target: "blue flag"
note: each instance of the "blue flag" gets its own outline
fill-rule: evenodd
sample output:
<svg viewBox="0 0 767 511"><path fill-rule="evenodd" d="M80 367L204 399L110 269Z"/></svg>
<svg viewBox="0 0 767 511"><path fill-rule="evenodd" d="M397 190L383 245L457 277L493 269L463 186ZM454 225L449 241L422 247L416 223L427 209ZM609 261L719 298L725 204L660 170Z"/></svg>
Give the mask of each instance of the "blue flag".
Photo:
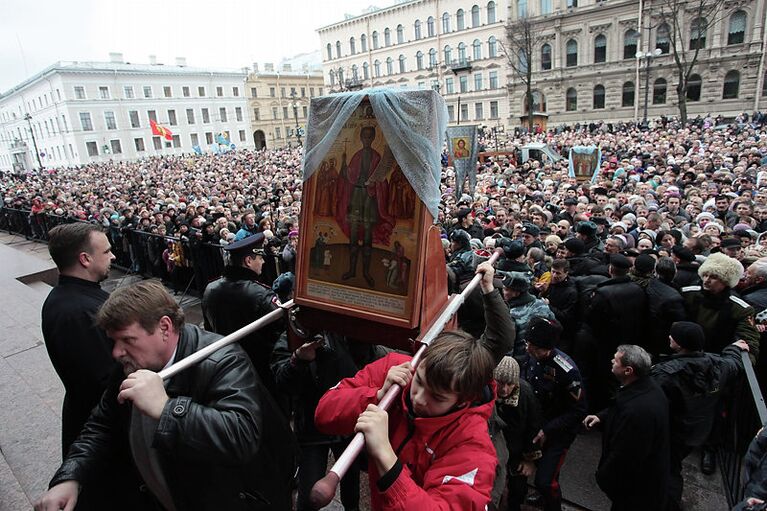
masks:
<svg viewBox="0 0 767 511"><path fill-rule="evenodd" d="M199 145L194 145L193 148L194 152L199 155L201 155L203 152Z"/></svg>

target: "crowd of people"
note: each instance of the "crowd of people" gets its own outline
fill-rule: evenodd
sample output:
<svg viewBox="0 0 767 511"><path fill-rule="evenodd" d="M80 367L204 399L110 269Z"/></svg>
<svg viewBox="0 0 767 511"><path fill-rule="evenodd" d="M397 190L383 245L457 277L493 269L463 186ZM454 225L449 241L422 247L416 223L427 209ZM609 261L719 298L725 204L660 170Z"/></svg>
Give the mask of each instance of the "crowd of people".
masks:
<svg viewBox="0 0 767 511"><path fill-rule="evenodd" d="M508 147L542 141L564 158L521 161L520 153L486 157L477 168L477 188L455 182L455 172L443 161L439 214L449 285L456 293L476 272L483 274L480 307L462 309L458 319L466 334L455 343L483 339L487 349L468 362L442 348L452 366L427 366L427 374L414 373L407 357L329 333L305 339L293 350L284 332L270 332L268 349L246 350L271 400L292 417L300 449L298 509L308 509L308 491L323 471L329 449L338 453L354 430L370 435L368 453L374 509L393 509L405 502L487 504L512 510L536 501L545 510L562 509L559 471L578 432L602 427L603 449L596 480L617 509L680 509L682 505L682 462L694 448L701 451L701 471L714 473L719 416L747 352L762 382L767 384L767 359L759 348L765 330L758 315L767 308L767 119L762 114L742 115L729 124L707 116L684 126L664 117L648 125L596 123L507 136ZM82 220L118 230L135 230L222 246L228 268L202 297L207 329L225 335L275 308L290 296L297 244L302 185L299 150L283 149L95 164L3 180L4 207L29 211L32 225L45 214ZM433 462L404 445L411 439L410 420L435 436L448 430L442 416L464 421L490 420L493 457L501 461L492 478L483 470L489 442L471 446L480 471L444 453L456 445L441 440L425 446ZM597 145L603 156L593 180L581 181L569 175L567 155L572 146ZM381 440L381 412L372 403L394 382L410 389L393 421L388 443ZM448 375L476 363L478 375L486 373L491 360L497 401L488 400L484 383L452 383ZM74 446L77 463L86 463L82 438L75 440L68 422L64 464L54 483L79 478L80 465L67 465ZM155 409L120 393L155 421L173 430L163 441L185 433L177 423L186 411ZM174 481L161 481L155 472L141 473L165 508L185 508L174 494ZM340 483L345 510L359 507L358 466ZM102 269L74 260L83 267L79 278L99 282ZM495 271L478 262L494 248L503 252ZM762 485L752 483L749 506L767 498ZM230 311L239 292L257 306ZM130 324L101 320L107 331L122 331ZM165 328L179 343L183 325L170 323ZM538 494L527 497L527 479L532 476ZM765 480L757 460L751 474L756 481ZM448 472L433 471L444 454ZM237 282L260 281L243 292ZM157 363L130 369L162 369ZM140 324L147 333L157 325Z"/></svg>

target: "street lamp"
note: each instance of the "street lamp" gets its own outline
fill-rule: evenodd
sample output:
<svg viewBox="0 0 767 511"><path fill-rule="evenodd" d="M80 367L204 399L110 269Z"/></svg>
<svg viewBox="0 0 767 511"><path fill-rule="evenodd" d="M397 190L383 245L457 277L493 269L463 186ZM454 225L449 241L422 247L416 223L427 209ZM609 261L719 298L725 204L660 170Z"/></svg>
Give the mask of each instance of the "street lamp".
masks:
<svg viewBox="0 0 767 511"><path fill-rule="evenodd" d="M298 109L299 103L296 97L296 91L292 89L290 96L292 100L291 103L293 110L295 122L295 133L297 138L297 142L300 148L302 144L300 130L298 122Z"/></svg>
<svg viewBox="0 0 767 511"><path fill-rule="evenodd" d="M29 125L29 129L32 139L36 157L38 162L39 168L39 172L42 172L43 168L40 158L40 154L37 146L33 128L32 127L31 122L32 116L28 113L26 113L23 119L27 121Z"/></svg>
<svg viewBox="0 0 767 511"><path fill-rule="evenodd" d="M651 52L645 52L639 51L634 55L638 59L645 59L645 91L643 111L643 125L647 126L648 108L649 84L650 64L651 60L661 55L663 51L659 48L657 48Z"/></svg>

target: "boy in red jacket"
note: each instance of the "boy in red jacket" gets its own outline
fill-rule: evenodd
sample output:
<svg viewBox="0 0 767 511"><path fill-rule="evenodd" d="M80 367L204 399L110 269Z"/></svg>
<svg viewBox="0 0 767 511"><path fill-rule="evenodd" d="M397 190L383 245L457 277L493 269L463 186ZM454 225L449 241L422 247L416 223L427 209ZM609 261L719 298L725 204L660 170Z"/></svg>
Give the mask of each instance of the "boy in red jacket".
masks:
<svg viewBox="0 0 767 511"><path fill-rule="evenodd" d="M476 271L483 276L480 282L487 328L479 341L463 331L443 332L428 347L415 373L410 363L411 356L393 353L368 365L351 378L344 379L322 397L315 412L316 427L325 434L348 435L356 431L364 432L369 460L372 506L373 510L484 510L489 501L495 475L496 455L488 433L488 419L493 409L496 391L492 377L494 368L514 344L514 326L500 293L493 285L494 270L490 264L481 263ZM375 405L395 382L405 390L386 413Z"/></svg>

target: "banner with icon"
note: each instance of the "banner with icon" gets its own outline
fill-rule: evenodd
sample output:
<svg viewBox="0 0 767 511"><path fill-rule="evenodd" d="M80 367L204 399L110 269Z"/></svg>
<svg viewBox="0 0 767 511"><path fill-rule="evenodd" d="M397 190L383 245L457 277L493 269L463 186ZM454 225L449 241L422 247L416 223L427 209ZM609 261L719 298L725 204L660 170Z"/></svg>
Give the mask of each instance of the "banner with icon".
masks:
<svg viewBox="0 0 767 511"><path fill-rule="evenodd" d="M575 177L578 182L589 180L593 183L597 180L599 172L601 160L601 148L594 145L588 146L575 146L570 149L569 154L569 177Z"/></svg>
<svg viewBox="0 0 767 511"><path fill-rule="evenodd" d="M464 125L462 126L452 126L447 128L447 142L450 159L455 170L456 180L455 189L456 197L460 197L463 193L463 186L467 176L472 192L476 188L477 180L476 174L478 149L477 125Z"/></svg>

